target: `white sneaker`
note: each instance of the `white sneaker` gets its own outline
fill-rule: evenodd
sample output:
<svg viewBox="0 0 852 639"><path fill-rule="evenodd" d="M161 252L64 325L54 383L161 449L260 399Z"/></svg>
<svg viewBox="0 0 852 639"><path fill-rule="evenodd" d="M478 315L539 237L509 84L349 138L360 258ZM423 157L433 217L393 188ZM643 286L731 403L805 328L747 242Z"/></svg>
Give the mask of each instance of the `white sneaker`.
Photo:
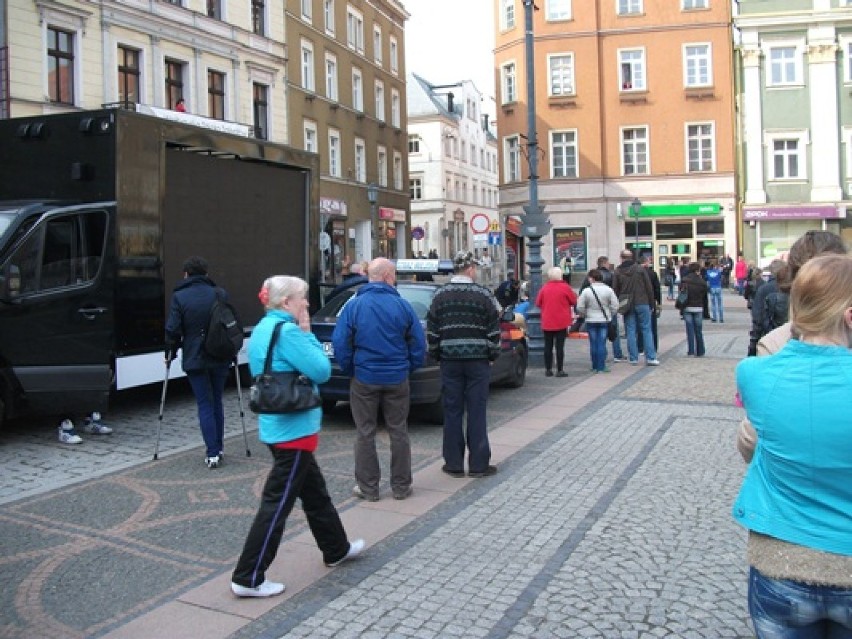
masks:
<svg viewBox="0 0 852 639"><path fill-rule="evenodd" d="M58 429L58 439L60 443L67 444L77 444L82 443L83 439L78 435L76 433L73 422L68 419L64 419L61 423Z"/></svg>
<svg viewBox="0 0 852 639"><path fill-rule="evenodd" d="M358 539L351 542L349 550L344 557L334 562L325 564L329 567L335 567L340 565L346 561L357 558L364 550L366 545L364 539Z"/></svg>
<svg viewBox="0 0 852 639"><path fill-rule="evenodd" d="M257 597L259 598L275 596L284 592L285 588L285 584L265 580L262 584L253 588L243 586L232 582L231 587L233 594L239 597Z"/></svg>
<svg viewBox="0 0 852 639"><path fill-rule="evenodd" d="M205 462L208 468L213 469L218 468L222 458L218 455L214 456L205 458Z"/></svg>
<svg viewBox="0 0 852 639"><path fill-rule="evenodd" d="M105 435L113 433L113 429L100 422L101 414L96 411L84 419L84 431L91 434Z"/></svg>
<svg viewBox="0 0 852 639"><path fill-rule="evenodd" d="M652 360L647 360L646 364L649 366L659 366L661 362L657 359L650 359Z"/></svg>

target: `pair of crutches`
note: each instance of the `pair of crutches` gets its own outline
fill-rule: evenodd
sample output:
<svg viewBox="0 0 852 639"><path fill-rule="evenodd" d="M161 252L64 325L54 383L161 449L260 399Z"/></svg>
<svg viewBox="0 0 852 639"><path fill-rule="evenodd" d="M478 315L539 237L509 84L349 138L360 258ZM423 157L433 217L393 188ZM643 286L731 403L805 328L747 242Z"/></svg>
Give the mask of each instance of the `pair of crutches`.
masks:
<svg viewBox="0 0 852 639"><path fill-rule="evenodd" d="M168 383L172 359L166 359L165 368L165 373L159 410L158 422L155 449L153 456L153 460L157 461L158 455L160 438ZM248 444L246 428L240 376L238 359L233 361L238 395L239 409L247 457L251 457L251 452Z"/></svg>

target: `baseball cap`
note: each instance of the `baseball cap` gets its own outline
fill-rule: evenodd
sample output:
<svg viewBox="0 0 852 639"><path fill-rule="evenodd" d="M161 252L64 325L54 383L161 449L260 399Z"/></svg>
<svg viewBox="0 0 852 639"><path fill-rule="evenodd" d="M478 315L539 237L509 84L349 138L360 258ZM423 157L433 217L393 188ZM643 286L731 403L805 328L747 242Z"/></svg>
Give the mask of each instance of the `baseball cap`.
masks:
<svg viewBox="0 0 852 639"><path fill-rule="evenodd" d="M453 265L455 270L462 270L472 265L480 265L480 261L476 259L471 251L458 251L453 260Z"/></svg>

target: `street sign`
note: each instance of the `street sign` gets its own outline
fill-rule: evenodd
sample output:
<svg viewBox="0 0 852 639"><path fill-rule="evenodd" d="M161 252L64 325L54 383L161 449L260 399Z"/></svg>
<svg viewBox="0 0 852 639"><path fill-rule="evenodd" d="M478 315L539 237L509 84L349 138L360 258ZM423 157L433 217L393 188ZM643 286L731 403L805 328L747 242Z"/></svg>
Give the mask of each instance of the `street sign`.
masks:
<svg viewBox="0 0 852 639"><path fill-rule="evenodd" d="M411 232L412 239L417 240L422 240L425 236L425 230L421 227L414 227Z"/></svg>
<svg viewBox="0 0 852 639"><path fill-rule="evenodd" d="M495 232L493 231L488 233L488 245L500 245L502 244L501 240L502 238L500 232Z"/></svg>
<svg viewBox="0 0 852 639"><path fill-rule="evenodd" d="M490 224L489 218L485 214L479 213L472 216L470 222L470 227L475 234L481 234L488 231Z"/></svg>

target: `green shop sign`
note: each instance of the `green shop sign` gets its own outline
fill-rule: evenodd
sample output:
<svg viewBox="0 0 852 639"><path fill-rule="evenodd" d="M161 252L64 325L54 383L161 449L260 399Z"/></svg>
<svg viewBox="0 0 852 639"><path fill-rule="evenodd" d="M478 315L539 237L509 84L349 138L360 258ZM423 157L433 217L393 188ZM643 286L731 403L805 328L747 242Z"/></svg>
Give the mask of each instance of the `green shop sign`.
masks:
<svg viewBox="0 0 852 639"><path fill-rule="evenodd" d="M639 216L642 217L665 217L716 216L721 214L721 205L717 203L698 203L696 204L642 205ZM628 212L633 213L631 212L628 206Z"/></svg>

